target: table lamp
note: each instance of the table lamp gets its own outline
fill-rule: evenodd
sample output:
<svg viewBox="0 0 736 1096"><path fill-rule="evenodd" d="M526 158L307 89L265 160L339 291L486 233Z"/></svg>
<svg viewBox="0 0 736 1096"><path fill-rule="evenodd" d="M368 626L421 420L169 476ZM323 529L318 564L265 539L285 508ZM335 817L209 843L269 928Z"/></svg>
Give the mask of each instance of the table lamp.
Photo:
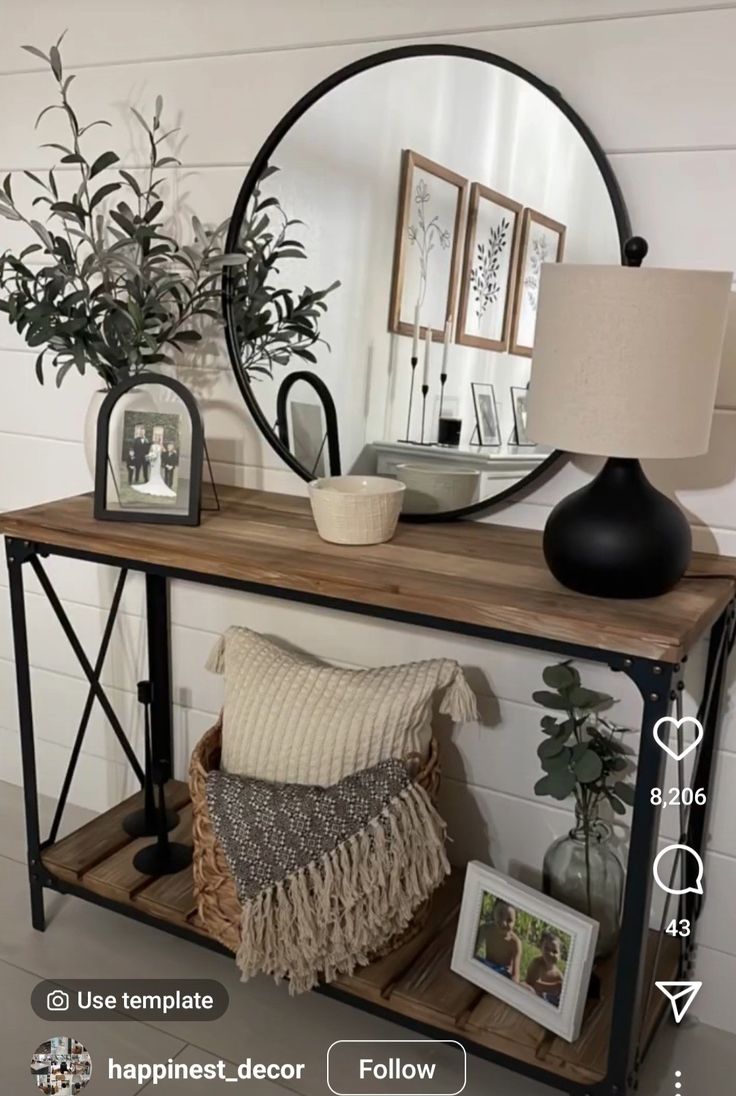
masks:
<svg viewBox="0 0 736 1096"><path fill-rule="evenodd" d="M690 561L692 549L689 523L678 506L649 483L638 461L643 458L681 458L707 452L732 278L724 272L597 265L544 264L541 277L528 405L527 433L534 442L571 452L608 458L595 479L557 504L547 519L543 540L544 557L552 573L563 585L585 594L616 598L649 598L666 592L680 580ZM646 242L636 238L627 245L628 261L640 262L646 252Z"/></svg>

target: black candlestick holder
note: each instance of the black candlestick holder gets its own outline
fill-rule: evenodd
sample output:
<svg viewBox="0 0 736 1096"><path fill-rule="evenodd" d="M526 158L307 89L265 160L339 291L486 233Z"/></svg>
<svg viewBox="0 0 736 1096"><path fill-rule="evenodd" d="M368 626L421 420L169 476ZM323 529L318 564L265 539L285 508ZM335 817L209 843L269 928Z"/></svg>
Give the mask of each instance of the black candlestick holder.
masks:
<svg viewBox="0 0 736 1096"><path fill-rule="evenodd" d="M133 866L142 874L152 876L160 876L177 873L190 864L193 856L192 847L169 841L167 829L164 793L165 781L165 765L154 765L154 776L158 789L157 822L158 822L157 841L140 850L133 858Z"/></svg>
<svg viewBox="0 0 736 1096"><path fill-rule="evenodd" d="M165 790L169 766L154 758L150 716L151 686L147 681L138 683L138 698L144 704L146 749L145 804L143 809L126 818L124 825L127 833L133 833L132 826L140 831L134 836L156 836L156 842L139 850L133 858L133 865L140 873L151 876L159 876L177 873L192 861L192 848L179 843L169 842L168 831L179 821L179 815L166 809ZM158 801L154 803L153 784L158 789ZM148 828L152 822L153 828Z"/></svg>
<svg viewBox="0 0 736 1096"><path fill-rule="evenodd" d="M447 375L444 371L440 375L440 391L439 410L438 417L441 418L443 414L443 408L444 392L445 386L447 379Z"/></svg>
<svg viewBox="0 0 736 1096"><path fill-rule="evenodd" d="M412 354L411 361L411 378L407 417L406 434L404 439L398 439L406 443L410 441L412 407L413 403L413 395L416 367L418 363L418 357Z"/></svg>
<svg viewBox="0 0 736 1096"><path fill-rule="evenodd" d="M152 750L150 716L150 706L152 697L151 682L142 680L137 686L138 700L144 707L144 748L145 752L144 773L144 807L132 812L123 819L122 826L126 833L133 837L155 836L158 831L158 821L154 793L154 781L152 761ZM175 811L167 810L165 812L167 830L173 829L179 821L179 816Z"/></svg>
<svg viewBox="0 0 736 1096"><path fill-rule="evenodd" d="M427 444L424 439L425 429L426 404L429 388L429 384L424 383L421 387L422 399L421 431L421 445Z"/></svg>

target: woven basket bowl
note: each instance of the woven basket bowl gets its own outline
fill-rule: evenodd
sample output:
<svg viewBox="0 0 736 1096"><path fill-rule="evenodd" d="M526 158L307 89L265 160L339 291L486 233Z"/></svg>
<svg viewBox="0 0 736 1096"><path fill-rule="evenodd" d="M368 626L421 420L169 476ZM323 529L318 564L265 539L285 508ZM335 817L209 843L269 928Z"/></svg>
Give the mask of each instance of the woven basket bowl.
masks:
<svg viewBox="0 0 736 1096"><path fill-rule="evenodd" d="M189 782L193 813L193 872L194 894L197 905L199 926L231 952L236 953L240 943L240 930L242 907L223 852L216 836L209 814L206 792L206 775L219 767L221 748L221 721L218 721L202 738L193 751L189 769ZM437 741L432 737L428 759L413 754L406 759L410 772L436 804L440 780ZM428 901L417 912L411 926L401 938L403 943L422 929L430 908ZM384 952L392 950L400 942L396 939Z"/></svg>
<svg viewBox="0 0 736 1096"><path fill-rule="evenodd" d="M404 496L405 485L399 481L388 477L348 475L314 480L308 486L313 517L320 537L329 542L341 544L364 545L385 542L394 535Z"/></svg>

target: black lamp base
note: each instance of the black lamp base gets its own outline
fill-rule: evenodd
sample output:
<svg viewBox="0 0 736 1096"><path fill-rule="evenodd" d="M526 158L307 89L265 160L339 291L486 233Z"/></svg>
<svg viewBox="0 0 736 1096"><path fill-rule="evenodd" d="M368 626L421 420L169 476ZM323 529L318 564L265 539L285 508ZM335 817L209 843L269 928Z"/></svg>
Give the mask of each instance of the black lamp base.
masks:
<svg viewBox="0 0 736 1096"><path fill-rule="evenodd" d="M609 458L595 479L557 504L547 520L543 540L544 556L551 572L566 587L588 595L621 599L654 597L665 593L676 585L688 567L692 553L691 531L688 522L679 507L649 483L638 461L633 459Z"/></svg>

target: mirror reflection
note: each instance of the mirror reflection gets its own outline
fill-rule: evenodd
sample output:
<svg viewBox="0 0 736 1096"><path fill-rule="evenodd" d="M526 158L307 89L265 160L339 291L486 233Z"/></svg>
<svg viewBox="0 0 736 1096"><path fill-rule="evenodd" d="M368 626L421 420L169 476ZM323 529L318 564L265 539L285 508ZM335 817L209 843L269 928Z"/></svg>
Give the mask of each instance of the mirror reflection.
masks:
<svg viewBox="0 0 736 1096"><path fill-rule="evenodd" d="M476 506L520 484L551 455L526 433L526 405L541 267L545 262L618 263L621 245L616 213L604 176L585 140L568 116L533 84L495 64L465 56L429 55L397 59L351 76L312 103L270 153L268 166L250 193L238 231L238 247L249 257L243 268L233 267L231 325L238 351L237 371L263 422L299 462L304 475L367 473L398 476L406 485L404 510L416 514L448 513ZM291 374L300 374L284 398Z"/></svg>

